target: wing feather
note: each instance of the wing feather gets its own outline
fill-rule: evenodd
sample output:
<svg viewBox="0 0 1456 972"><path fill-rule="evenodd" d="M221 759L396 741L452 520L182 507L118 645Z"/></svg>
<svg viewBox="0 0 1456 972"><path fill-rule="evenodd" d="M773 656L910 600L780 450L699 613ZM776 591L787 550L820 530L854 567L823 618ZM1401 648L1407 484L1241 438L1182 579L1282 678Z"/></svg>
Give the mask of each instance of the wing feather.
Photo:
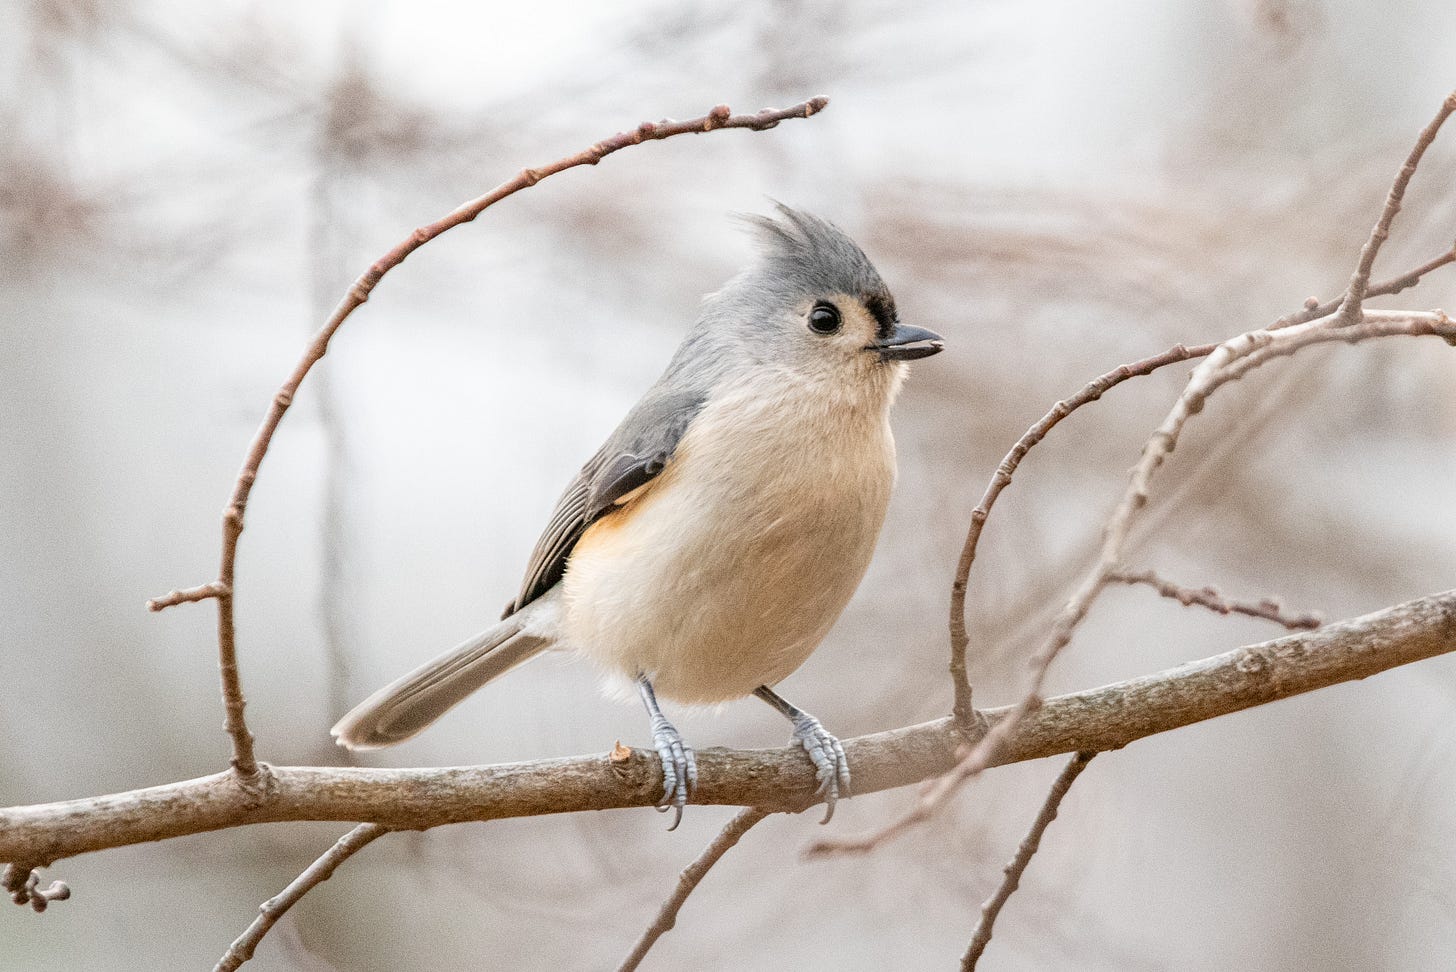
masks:
<svg viewBox="0 0 1456 972"><path fill-rule="evenodd" d="M670 461L677 446L706 398L699 392L657 388L650 392L627 416L599 451L589 460L560 497L546 528L534 548L519 595L506 609L505 616L521 609L556 584L564 574L570 553L588 526L624 497L659 475Z"/></svg>

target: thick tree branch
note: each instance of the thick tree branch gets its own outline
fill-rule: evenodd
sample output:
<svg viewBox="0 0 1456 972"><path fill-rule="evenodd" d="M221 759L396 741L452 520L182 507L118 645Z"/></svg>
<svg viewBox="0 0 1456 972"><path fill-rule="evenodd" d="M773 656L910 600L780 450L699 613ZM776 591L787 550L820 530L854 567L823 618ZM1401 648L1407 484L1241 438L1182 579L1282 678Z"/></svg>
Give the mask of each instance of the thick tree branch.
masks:
<svg viewBox="0 0 1456 972"><path fill-rule="evenodd" d="M172 784L104 796L0 810L0 860L32 869L77 854L255 823L304 820L371 822L393 829L420 829L458 822L653 805L660 796L660 767L654 754L638 751L616 762L605 754L493 766L420 769L263 767L252 786L228 772ZM1052 699L1025 717L994 756L997 764L1035 759L1062 753L1116 749L1140 738L1456 650L1456 591L1447 591L1314 631L1242 648L1152 675ZM815 772L800 748L742 751L714 749L699 751L701 780L693 802L796 812L814 801ZM845 741L859 794L910 785L953 769L970 738L947 718ZM991 728L1007 716L1007 708L984 713Z"/></svg>

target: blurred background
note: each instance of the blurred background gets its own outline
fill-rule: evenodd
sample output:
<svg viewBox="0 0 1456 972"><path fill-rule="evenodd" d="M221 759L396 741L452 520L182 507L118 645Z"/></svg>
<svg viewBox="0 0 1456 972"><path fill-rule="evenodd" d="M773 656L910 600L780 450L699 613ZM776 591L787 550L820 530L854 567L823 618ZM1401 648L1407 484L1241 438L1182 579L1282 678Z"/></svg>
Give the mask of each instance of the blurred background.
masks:
<svg viewBox="0 0 1456 972"><path fill-rule="evenodd" d="M5 0L0 28L0 806L85 796L215 772L226 764L210 605L146 614L144 599L215 576L219 511L268 399L350 280L407 233L513 174L645 120L832 97L819 119L643 146L548 181L426 247L383 282L300 393L261 471L238 561L240 662L260 758L279 764L343 762L326 729L354 701L498 615L562 486L663 366L697 307L749 254L727 214L784 200L833 218L861 241L897 294L904 319L945 333L948 352L917 366L896 414L901 481L872 571L834 633L783 691L844 737L934 718L950 709L945 618L952 573L971 509L1006 448L1055 401L1125 360L1250 329L1342 288L1413 137L1456 82L1456 14L1446 1L1043 2L464 4ZM1147 740L1098 759L1070 796L989 946L985 969L1433 969L1456 955L1456 659L1446 658ZM1195 424L1161 479L1135 558L1179 580L1341 618L1451 586L1456 575L1456 355L1435 341L1312 350L1227 389ZM378 841L286 917L249 968L314 970L612 968L730 809L694 808L676 834L645 810L461 826ZM716 868L645 964L650 969L945 969L957 963L978 913L1061 761L1011 766L976 782L943 818L869 857L801 863L814 815L769 819ZM269 898L346 828L319 823L248 828L66 860L53 869L75 892L46 914L0 913L0 970L206 969ZM991 521L970 587L974 679L981 705L1010 702L1052 612L1088 560L1137 450L1182 385L1185 366L1125 386L1065 424L1028 460ZM483 690L421 739L361 761L404 766L525 760L648 742L639 709L603 700L587 666L546 658ZM1209 616L1128 588L1109 592L1052 674L1060 692L1156 670L1280 633L1263 622ZM1456 235L1456 130L1425 161L1374 276L1382 279L1436 256ZM749 700L714 712L672 713L697 747L781 745L786 726ZM853 833L886 821L914 797L902 790L844 803L832 829ZM1375 306L1456 306L1454 273Z"/></svg>

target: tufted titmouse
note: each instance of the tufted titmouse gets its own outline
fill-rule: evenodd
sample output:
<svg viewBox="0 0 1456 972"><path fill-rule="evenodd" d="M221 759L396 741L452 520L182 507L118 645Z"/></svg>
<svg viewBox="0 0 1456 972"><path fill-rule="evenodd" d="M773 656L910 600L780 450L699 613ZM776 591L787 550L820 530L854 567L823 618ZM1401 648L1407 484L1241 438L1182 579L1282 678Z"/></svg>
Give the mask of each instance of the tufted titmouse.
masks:
<svg viewBox="0 0 1456 972"><path fill-rule="evenodd" d="M694 754L660 710L656 695L682 703L710 705L755 694L785 715L815 766L829 817L851 780L843 747L819 722L770 689L802 664L836 621L868 567L896 476L895 446L887 417L910 361L942 350L938 334L898 322L893 298L861 248L828 222L779 204L778 218L748 217L760 247L757 261L710 297L664 373L567 487L533 553L522 587L500 623L381 689L342 718L331 731L341 746L365 750L396 744L419 732L485 683L547 649L573 648L637 691L647 709L664 778L663 808L675 807L677 823L697 775Z"/></svg>

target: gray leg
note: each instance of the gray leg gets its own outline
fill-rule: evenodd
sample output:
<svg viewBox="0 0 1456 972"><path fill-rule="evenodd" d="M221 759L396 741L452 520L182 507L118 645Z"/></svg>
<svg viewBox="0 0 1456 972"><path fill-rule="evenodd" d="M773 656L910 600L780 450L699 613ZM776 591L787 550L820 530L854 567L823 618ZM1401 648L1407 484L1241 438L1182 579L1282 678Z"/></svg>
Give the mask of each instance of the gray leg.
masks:
<svg viewBox="0 0 1456 972"><path fill-rule="evenodd" d="M680 822L690 789L696 785L698 777L695 755L692 749L684 744L677 730L663 715L650 682L644 674L637 677L638 690L650 717L654 746L660 758L664 783L664 796L656 808L664 813L671 806L675 811L675 819L669 830L674 830Z"/></svg>
<svg viewBox="0 0 1456 972"><path fill-rule="evenodd" d="M764 685L755 690L755 695L771 705L792 722L794 727L794 737L805 749L814 764L820 784L816 793L824 797L827 810L821 824L827 824L832 818L837 800L841 796L850 797L850 772L845 752L839 740L825 730L819 720L794 706Z"/></svg>

